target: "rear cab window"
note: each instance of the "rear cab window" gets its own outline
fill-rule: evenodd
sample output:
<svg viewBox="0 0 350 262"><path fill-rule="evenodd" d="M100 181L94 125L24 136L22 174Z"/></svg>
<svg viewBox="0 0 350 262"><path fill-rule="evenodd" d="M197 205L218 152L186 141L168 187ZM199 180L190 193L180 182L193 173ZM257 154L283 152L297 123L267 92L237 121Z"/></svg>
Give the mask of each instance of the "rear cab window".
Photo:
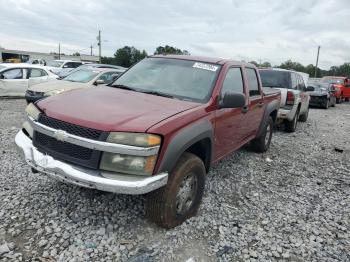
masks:
<svg viewBox="0 0 350 262"><path fill-rule="evenodd" d="M292 83L292 78L291 73L287 71L273 70L267 70L263 69L259 71L263 87L280 88L284 88L291 89ZM297 80L295 76L294 80L295 88L297 85Z"/></svg>

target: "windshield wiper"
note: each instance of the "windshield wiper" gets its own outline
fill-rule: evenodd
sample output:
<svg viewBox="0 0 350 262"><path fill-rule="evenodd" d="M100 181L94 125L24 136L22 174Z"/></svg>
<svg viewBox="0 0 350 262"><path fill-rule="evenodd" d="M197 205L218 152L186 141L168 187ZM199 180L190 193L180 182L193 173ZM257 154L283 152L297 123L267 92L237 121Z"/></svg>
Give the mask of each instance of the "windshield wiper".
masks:
<svg viewBox="0 0 350 262"><path fill-rule="evenodd" d="M162 93L155 91L139 91L142 93L154 95L165 97L170 98L174 98L174 96L168 94Z"/></svg>
<svg viewBox="0 0 350 262"><path fill-rule="evenodd" d="M134 91L138 91L137 90L128 86L120 84L116 84L114 85L110 85L108 86L115 87L121 89Z"/></svg>

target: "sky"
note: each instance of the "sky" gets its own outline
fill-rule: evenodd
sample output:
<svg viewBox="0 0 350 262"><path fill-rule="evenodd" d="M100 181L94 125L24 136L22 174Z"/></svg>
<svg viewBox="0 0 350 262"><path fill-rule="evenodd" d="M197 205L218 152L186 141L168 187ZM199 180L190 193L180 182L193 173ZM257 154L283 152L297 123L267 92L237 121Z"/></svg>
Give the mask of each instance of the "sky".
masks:
<svg viewBox="0 0 350 262"><path fill-rule="evenodd" d="M152 54L157 46L166 44L187 50L193 55L207 56L249 61L267 61L276 66L289 59L300 62L305 65L316 63L317 46L321 45L319 65L322 69L327 69L331 66L350 62L350 0L296 0L292 1L278 0L218 0L214 1L184 0L171 1L153 0L59 0L0 0L1 11L0 18L0 46L6 48L42 52L58 52L58 43L61 43L61 50L66 54L77 52L90 54L90 45L94 45L93 54L98 55L97 41L98 29L102 31L102 56L112 56L117 49L127 45L146 50L148 54Z"/></svg>

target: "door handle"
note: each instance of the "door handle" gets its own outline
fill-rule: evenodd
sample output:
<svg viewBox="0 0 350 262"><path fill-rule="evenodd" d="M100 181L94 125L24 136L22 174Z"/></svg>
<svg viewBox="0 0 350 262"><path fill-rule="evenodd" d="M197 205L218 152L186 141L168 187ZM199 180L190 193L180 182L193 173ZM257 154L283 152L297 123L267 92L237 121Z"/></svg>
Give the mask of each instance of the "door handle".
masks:
<svg viewBox="0 0 350 262"><path fill-rule="evenodd" d="M249 109L249 107L247 106L242 107L242 111L241 109L242 113L247 113Z"/></svg>

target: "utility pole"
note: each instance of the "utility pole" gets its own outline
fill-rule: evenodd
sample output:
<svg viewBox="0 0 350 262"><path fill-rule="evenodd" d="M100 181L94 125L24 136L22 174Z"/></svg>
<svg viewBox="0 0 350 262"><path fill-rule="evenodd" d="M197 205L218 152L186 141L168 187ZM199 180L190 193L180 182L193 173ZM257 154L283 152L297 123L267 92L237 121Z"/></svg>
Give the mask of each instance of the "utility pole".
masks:
<svg viewBox="0 0 350 262"><path fill-rule="evenodd" d="M90 47L91 51L90 54L92 57L93 53L93 45L91 45Z"/></svg>
<svg viewBox="0 0 350 262"><path fill-rule="evenodd" d="M101 63L101 30L99 30L98 40L99 52L99 63Z"/></svg>
<svg viewBox="0 0 350 262"><path fill-rule="evenodd" d="M317 71L319 58L320 46L318 46L318 50L317 55L316 64L314 78L318 77L317 76Z"/></svg>
<svg viewBox="0 0 350 262"><path fill-rule="evenodd" d="M61 50L60 52L61 48L60 44L59 42L58 51L58 58L60 61L61 57Z"/></svg>

